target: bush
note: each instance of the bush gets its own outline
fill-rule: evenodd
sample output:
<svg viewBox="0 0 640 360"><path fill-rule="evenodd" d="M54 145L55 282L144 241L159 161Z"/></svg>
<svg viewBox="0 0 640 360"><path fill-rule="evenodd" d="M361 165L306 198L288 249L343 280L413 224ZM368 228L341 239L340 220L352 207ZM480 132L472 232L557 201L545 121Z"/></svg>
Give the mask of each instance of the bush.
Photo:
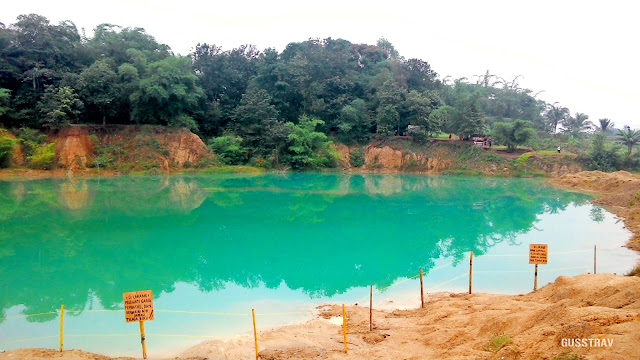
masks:
<svg viewBox="0 0 640 360"><path fill-rule="evenodd" d="M224 164L231 165L237 165L246 163L247 160L248 148L242 146L243 138L236 136L222 136L212 139L209 144L209 147L220 159Z"/></svg>
<svg viewBox="0 0 640 360"><path fill-rule="evenodd" d="M194 119L186 115L182 114L169 120L168 122L168 126L173 127L181 128L185 128L195 133L199 130L197 123Z"/></svg>
<svg viewBox="0 0 640 360"><path fill-rule="evenodd" d="M603 134L597 134L594 138L592 144L592 149L586 157L582 157L581 159L589 170L598 170L608 172L619 170L621 168L622 162L620 157L616 148L610 146L606 146L605 142L605 138Z"/></svg>
<svg viewBox="0 0 640 360"><path fill-rule="evenodd" d="M28 157L30 167L37 169L48 170L52 169L53 161L55 158L55 143L47 143L49 144L44 144L36 148L32 156Z"/></svg>
<svg viewBox="0 0 640 360"><path fill-rule="evenodd" d="M362 167L364 164L364 155L361 149L354 149L350 154L350 163L352 167Z"/></svg>
<svg viewBox="0 0 640 360"><path fill-rule="evenodd" d="M512 340L505 334L496 334L491 337L491 338L489 342L486 347L486 350L489 351L493 352L497 352L502 348L507 345L512 343Z"/></svg>
<svg viewBox="0 0 640 360"><path fill-rule="evenodd" d="M0 136L0 167L8 167L10 159L15 149L18 140L4 136Z"/></svg>
<svg viewBox="0 0 640 360"><path fill-rule="evenodd" d="M17 136L22 146L24 153L26 157L32 156L37 148L44 144L46 140L46 135L37 130L25 127L21 127L17 132Z"/></svg>

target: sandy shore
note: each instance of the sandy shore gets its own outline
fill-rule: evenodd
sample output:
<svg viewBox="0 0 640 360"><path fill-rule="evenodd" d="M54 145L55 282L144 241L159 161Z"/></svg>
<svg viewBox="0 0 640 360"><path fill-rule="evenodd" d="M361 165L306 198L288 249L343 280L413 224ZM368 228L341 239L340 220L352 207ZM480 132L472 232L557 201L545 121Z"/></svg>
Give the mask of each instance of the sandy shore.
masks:
<svg viewBox="0 0 640 360"><path fill-rule="evenodd" d="M334 306L320 306L318 317L303 324L284 327L259 333L261 359L538 359L558 360L579 359L636 359L640 353L640 278L611 275L582 275L571 278L562 277L534 293L516 296L481 294L430 294L423 309L397 311L373 311L373 331L369 331L369 308L360 306L348 306L348 353L344 354L340 307ZM612 173L582 172L551 180L552 185L575 191L590 192L598 198L594 201L624 219L625 226L634 233L628 246L637 252L640 248L640 178L625 172ZM228 341L214 341L203 343L184 352L178 359L250 359L255 357L253 337L248 335ZM0 359L112 359L104 356L75 351L56 352L52 350L24 349L0 354ZM611 346L569 347L563 346L563 339L584 339L600 345L613 341ZM491 349L491 340L502 333L510 342L499 350Z"/></svg>

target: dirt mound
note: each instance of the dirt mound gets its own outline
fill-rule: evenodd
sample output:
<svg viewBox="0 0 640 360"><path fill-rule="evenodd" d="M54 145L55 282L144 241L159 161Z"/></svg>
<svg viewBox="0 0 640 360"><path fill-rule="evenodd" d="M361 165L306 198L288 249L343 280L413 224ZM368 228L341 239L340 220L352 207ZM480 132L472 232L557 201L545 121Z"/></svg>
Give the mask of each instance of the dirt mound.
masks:
<svg viewBox="0 0 640 360"><path fill-rule="evenodd" d="M640 252L640 177L625 171L620 171L612 173L606 173L598 171L586 171L573 174L568 174L552 180L551 183L556 186L566 189L592 193L597 196L596 203L603 206L612 212L624 219L625 226L634 233L632 240L629 242L628 247Z"/></svg>
<svg viewBox="0 0 640 360"><path fill-rule="evenodd" d="M55 138L57 164L61 167L71 169L86 168L90 158L94 157L94 152L95 146L93 141L90 136L88 129L83 127L68 127L60 130L59 134Z"/></svg>
<svg viewBox="0 0 640 360"><path fill-rule="evenodd" d="M211 153L200 137L186 130L182 130L175 132L170 132L164 135L160 140L160 144L167 148L169 153L168 160L177 167L182 168L186 163L195 164L202 159L210 155Z"/></svg>

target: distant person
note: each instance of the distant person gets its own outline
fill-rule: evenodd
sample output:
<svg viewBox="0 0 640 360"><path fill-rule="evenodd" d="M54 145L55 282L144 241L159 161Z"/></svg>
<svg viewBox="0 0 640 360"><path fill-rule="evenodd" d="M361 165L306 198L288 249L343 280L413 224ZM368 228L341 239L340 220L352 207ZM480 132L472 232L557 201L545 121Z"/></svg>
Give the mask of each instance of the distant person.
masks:
<svg viewBox="0 0 640 360"><path fill-rule="evenodd" d="M557 152L560 153L561 152L561 148L559 145L557 148Z"/></svg>
<svg viewBox="0 0 640 360"><path fill-rule="evenodd" d="M452 139L452 135L450 132L449 137L450 141Z"/></svg>
<svg viewBox="0 0 640 360"><path fill-rule="evenodd" d="M489 147L493 146L492 145L492 141L493 140L489 139Z"/></svg>

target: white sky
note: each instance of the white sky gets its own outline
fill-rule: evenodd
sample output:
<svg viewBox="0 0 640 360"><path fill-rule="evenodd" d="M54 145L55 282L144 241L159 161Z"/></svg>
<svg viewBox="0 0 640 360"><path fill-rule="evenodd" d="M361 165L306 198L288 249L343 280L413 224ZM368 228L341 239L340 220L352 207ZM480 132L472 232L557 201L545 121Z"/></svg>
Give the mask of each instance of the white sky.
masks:
<svg viewBox="0 0 640 360"><path fill-rule="evenodd" d="M541 92L538 98L568 107L571 111L587 113L594 122L603 117L611 118L619 128L626 124L640 129L638 110L640 96L636 88L640 80L640 73L636 68L640 63L638 7L631 1L568 1L560 0L512 1L483 0L471 1L368 1L328 0L312 2L300 1L217 1L113 0L106 2L60 0L47 1L7 1L2 6L0 21L7 25L14 23L18 14L35 13L45 16L53 23L70 19L80 28L85 28L89 37L97 24L105 23L144 28L161 43L168 44L174 52L185 55L199 42L214 43L226 50L242 44L254 44L260 49L273 47L280 51L290 42L304 41L309 38L342 38L352 42L374 44L381 37L386 37L405 58L420 58L428 62L441 76L466 77L482 74L487 70L506 79L523 74L520 85Z"/></svg>

